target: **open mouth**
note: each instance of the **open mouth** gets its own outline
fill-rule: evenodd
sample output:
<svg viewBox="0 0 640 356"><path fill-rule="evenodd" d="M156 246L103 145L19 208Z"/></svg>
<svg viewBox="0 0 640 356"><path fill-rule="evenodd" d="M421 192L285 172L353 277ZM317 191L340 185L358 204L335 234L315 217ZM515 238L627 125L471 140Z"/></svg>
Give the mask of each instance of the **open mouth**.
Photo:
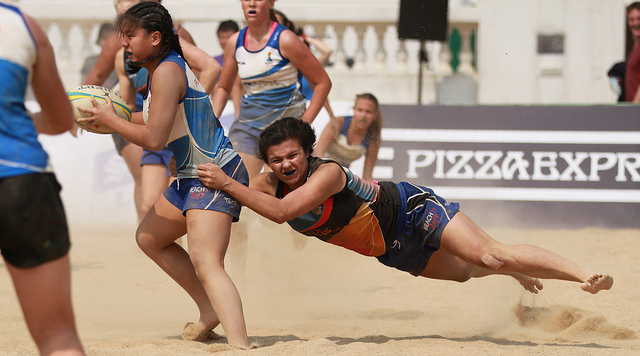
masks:
<svg viewBox="0 0 640 356"><path fill-rule="evenodd" d="M253 15L257 13L255 10L250 10L248 13Z"/></svg>
<svg viewBox="0 0 640 356"><path fill-rule="evenodd" d="M283 175L288 177L289 176L293 175L296 171L297 170L289 170L291 171L284 172Z"/></svg>
<svg viewBox="0 0 640 356"><path fill-rule="evenodd" d="M130 51L125 51L125 55L127 56L131 56L132 54L132 52Z"/></svg>

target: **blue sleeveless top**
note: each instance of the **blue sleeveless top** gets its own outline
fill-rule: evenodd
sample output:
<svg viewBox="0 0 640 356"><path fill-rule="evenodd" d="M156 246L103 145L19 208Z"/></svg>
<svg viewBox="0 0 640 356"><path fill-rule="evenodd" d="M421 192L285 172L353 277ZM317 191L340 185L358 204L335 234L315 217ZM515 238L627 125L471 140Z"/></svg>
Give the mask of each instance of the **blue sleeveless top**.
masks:
<svg viewBox="0 0 640 356"><path fill-rule="evenodd" d="M205 90L184 60L179 54L172 50L159 63L170 61L178 64L183 70L187 84L187 89L184 97L180 99L178 108L168 141L168 145L175 157L178 173L178 178L198 178L197 171L197 165L211 162L222 167L234 158L237 154L228 140L220 123L214 114L210 100ZM144 100L143 117L146 123L149 118L149 109L152 98L151 83L151 78L149 78L147 95Z"/></svg>
<svg viewBox="0 0 640 356"><path fill-rule="evenodd" d="M31 117L27 113L24 100L32 69L37 57L37 46L20 10L16 7L0 3L0 63L0 178L38 172L46 172L51 171L48 156L37 139L37 133Z"/></svg>

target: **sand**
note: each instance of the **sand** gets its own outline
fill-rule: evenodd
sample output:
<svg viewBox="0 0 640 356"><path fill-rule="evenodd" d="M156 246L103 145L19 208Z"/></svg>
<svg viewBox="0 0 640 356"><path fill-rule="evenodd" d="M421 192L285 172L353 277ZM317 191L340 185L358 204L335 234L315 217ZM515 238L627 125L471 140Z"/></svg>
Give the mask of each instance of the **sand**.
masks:
<svg viewBox="0 0 640 356"><path fill-rule="evenodd" d="M181 340L182 327L198 318L196 307L186 294L137 248L133 240L134 226L100 227L72 226L72 273L74 307L81 339L89 355L441 355L640 355L640 265L636 260L640 248L640 230L579 229L575 230L522 230L502 228L485 228L493 237L504 242L537 244L589 267L612 274L616 280L612 290L592 295L581 291L577 283L544 280L544 289L537 295L525 292L515 280L500 275L459 283L418 278L379 264L376 260L293 233L288 229L243 213L249 222L250 235L246 251L242 252L236 238L227 256L228 269L242 296L250 341L259 347L246 351L230 348L224 339L202 342ZM1 264L0 281L0 355L34 355L36 351L24 324L6 268ZM221 327L214 331L224 336Z"/></svg>

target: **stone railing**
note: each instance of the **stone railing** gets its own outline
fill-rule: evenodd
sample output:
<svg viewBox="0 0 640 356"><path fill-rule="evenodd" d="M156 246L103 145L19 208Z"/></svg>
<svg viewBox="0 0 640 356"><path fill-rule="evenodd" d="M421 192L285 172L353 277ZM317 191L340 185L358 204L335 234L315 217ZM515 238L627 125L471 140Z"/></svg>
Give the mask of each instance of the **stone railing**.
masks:
<svg viewBox="0 0 640 356"><path fill-rule="evenodd" d="M334 50L328 72L333 82L330 98L336 100L352 100L356 93L373 92L382 103L416 103L418 96L418 83L420 42L416 40L398 40L397 30L398 1L378 0L352 0L348 2L332 0L320 4L301 0L293 3L282 0L275 4L309 34L322 39ZM100 51L95 41L100 23L114 20L115 12L111 1L97 0L19 0L16 4L37 19L48 34L56 53L60 72L67 88L80 84L80 70L86 57ZM442 81L456 73L465 74L473 83L477 79L474 53L477 24L476 8L464 2L451 1L449 10L448 43L426 41L426 47L429 60L423 67L421 103L438 103L437 87ZM214 31L220 21L230 18L242 23L239 1L233 0L166 0L162 3L171 11L175 21L180 22L190 31L199 46L209 53L215 54L220 51Z"/></svg>

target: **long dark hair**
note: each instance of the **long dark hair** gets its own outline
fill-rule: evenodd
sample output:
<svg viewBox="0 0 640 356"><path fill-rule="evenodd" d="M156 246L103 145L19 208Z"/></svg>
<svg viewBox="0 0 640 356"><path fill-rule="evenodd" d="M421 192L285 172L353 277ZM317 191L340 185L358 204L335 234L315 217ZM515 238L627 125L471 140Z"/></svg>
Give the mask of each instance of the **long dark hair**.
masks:
<svg viewBox="0 0 640 356"><path fill-rule="evenodd" d="M316 136L312 127L307 123L299 119L291 117L287 117L276 121L266 128L260 135L258 143L258 157L268 164L267 150L272 146L280 144L289 139L294 139L298 141L305 152L310 155L313 151L313 147L316 140Z"/></svg>
<svg viewBox="0 0 640 356"><path fill-rule="evenodd" d="M626 8L625 25L626 31L625 29L626 34L625 49L625 58L627 58L631 52L635 41L632 33L628 23L628 17L629 13L633 10L640 10L640 2L638 1L629 4Z"/></svg>
<svg viewBox="0 0 640 356"><path fill-rule="evenodd" d="M144 1L131 7L117 18L115 24L115 28L121 33L139 28L144 29L148 34L158 31L161 35L162 39L161 50L159 54L146 59L141 62L132 62L131 64L139 67L142 63L160 58L170 50L176 51L180 56L184 57L179 41L179 38L175 30L171 16L164 6L158 3L150 1Z"/></svg>

